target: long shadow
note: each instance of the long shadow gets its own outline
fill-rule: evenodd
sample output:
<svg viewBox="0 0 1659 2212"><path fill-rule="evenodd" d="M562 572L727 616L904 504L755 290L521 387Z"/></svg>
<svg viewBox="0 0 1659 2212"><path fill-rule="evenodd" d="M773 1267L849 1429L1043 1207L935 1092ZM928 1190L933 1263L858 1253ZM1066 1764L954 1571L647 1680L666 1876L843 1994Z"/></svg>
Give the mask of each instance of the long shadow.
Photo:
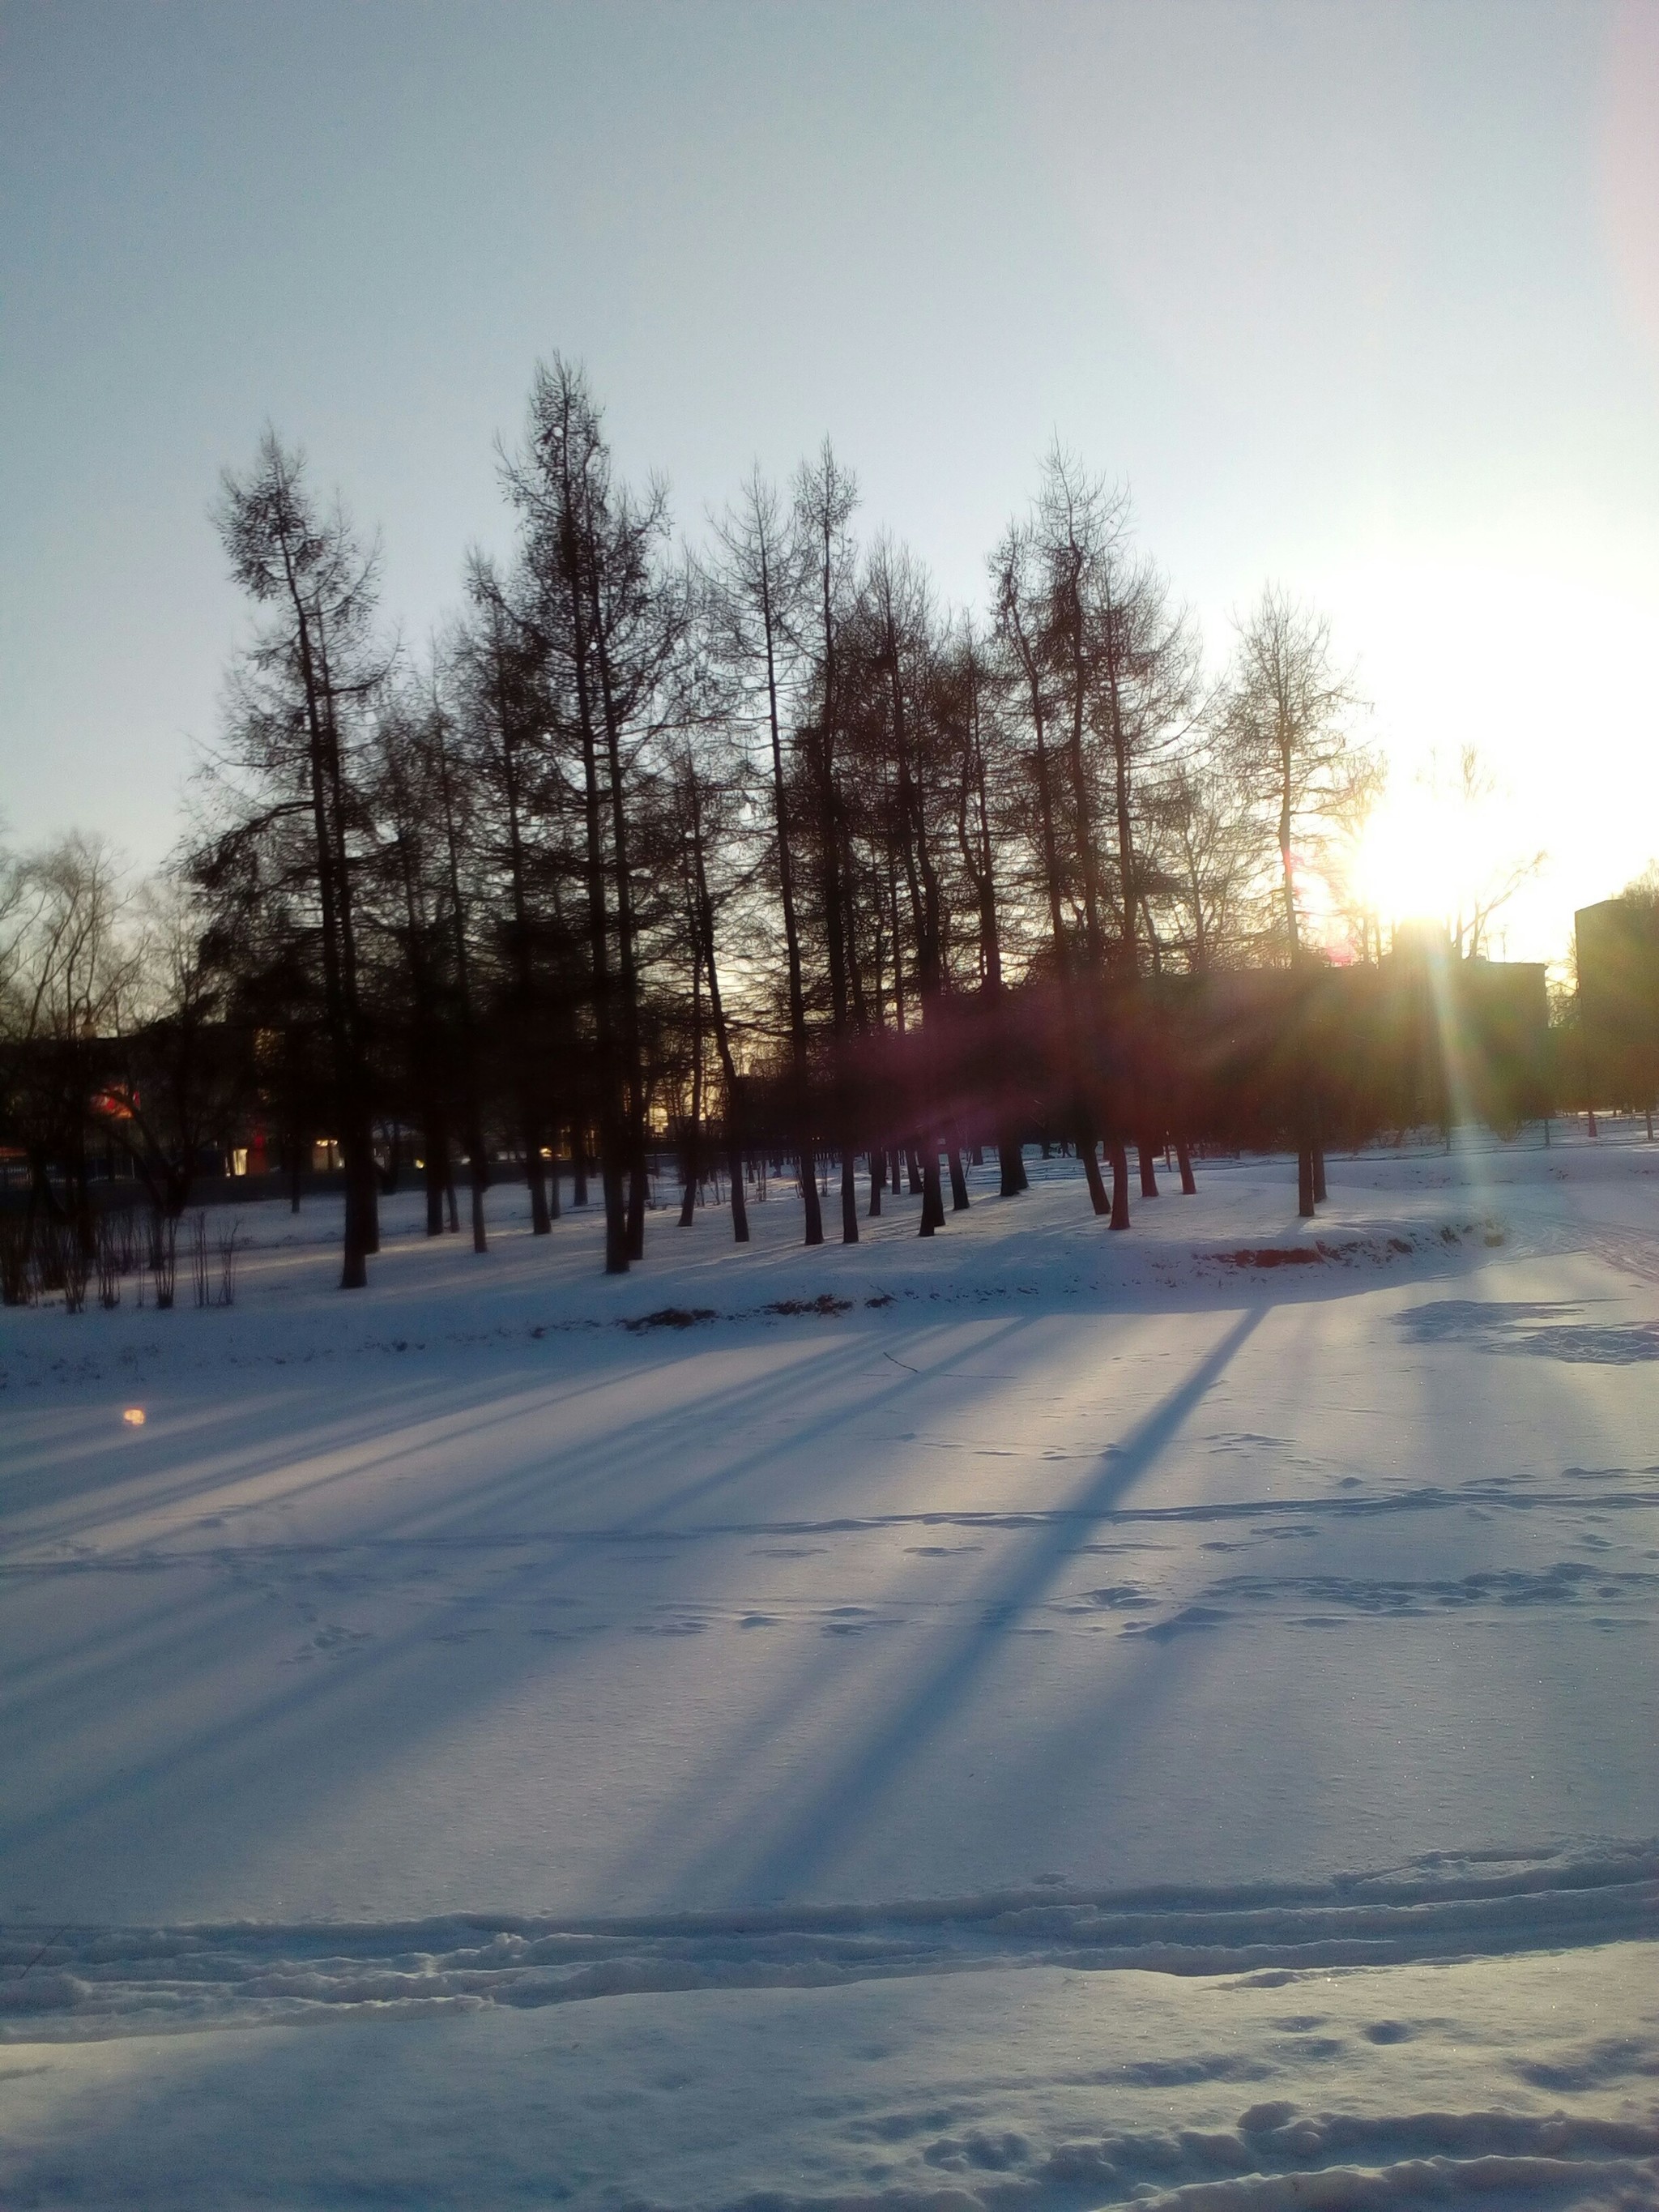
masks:
<svg viewBox="0 0 1659 2212"><path fill-rule="evenodd" d="M313 1486L394 1462L409 1447L399 1441L388 1444L387 1410L393 1407L404 1417L391 1433L395 1440L406 1437L414 1417L466 1423L469 1436L521 1417L533 1401L557 1407L616 1385L626 1371L621 1367L576 1384L537 1376L520 1365L508 1373L422 1375L361 1395L350 1414L335 1409L313 1418L311 1426L285 1426L271 1442L212 1443L198 1437L191 1446L198 1455L167 1486L144 1489L142 1509L148 1513L179 1505L204 1490L255 1480L300 1462L381 1446L370 1456L271 1495L274 1502ZM175 1452L180 1430L231 1431L248 1420L249 1405L245 1401L167 1423L130 1440L89 1436L56 1455L60 1466L84 1458L93 1462L82 1475L57 1478L76 1500L93 1500L76 1513L32 1528L29 1540L38 1546L94 1530L111 1516L107 1496L112 1487L150 1483L146 1469ZM272 1392L258 1401L282 1411L295 1406L295 1396ZM296 1402L328 1400L323 1386L306 1382ZM21 1483L46 1470L25 1466L7 1480ZM514 1389L514 1402L501 1406L502 1388ZM429 1417L421 1414L422 1402L433 1408Z"/></svg>
<svg viewBox="0 0 1659 2212"><path fill-rule="evenodd" d="M230 1544L193 1551L184 1562L208 1569L240 1563L285 1564L313 1555L331 1556L343 1550L374 1553L403 1546L437 1552L469 1547L468 1526L489 1521L510 1493L557 1488L562 1500L570 1479L568 1460L599 1459L599 1476L614 1463L636 1471L665 1454L672 1431L689 1416L685 1397L671 1391L669 1407L609 1427L581 1447L561 1449L556 1440L527 1468L521 1460L490 1480L465 1489L459 1498L415 1500L397 1514L379 1513L371 1528L331 1540ZM370 1477L381 1469L445 1447L457 1429L471 1443L489 1429L508 1426L535 1415L542 1393L532 1388L483 1419L453 1407L453 1394L447 1394L436 1417L444 1431L435 1437L424 1431L433 1415L421 1416L421 1434L407 1422L387 1437L383 1413L352 1423L351 1432L381 1443L381 1450L311 1473L297 1469L294 1479L266 1493L258 1503L267 1511L343 1482ZM99 1662L82 1668L82 1694L99 1673L123 1672L139 1654L145 1634L161 1631L143 1655L152 1662L189 1647L194 1637L193 1613L182 1612L171 1592L149 1614L130 1620ZM227 1485L256 1480L252 1471L233 1456L166 1489L145 1493L137 1509L146 1514L204 1492L216 1498ZM177 1564L159 1559L152 1544L131 1558L69 1563L52 1570L55 1575L135 1571L150 1565ZM26 1715L30 1700L24 1686L27 1677L44 1671L40 1661L10 1678L3 1707L11 1723ZM324 1424L307 1431L302 1448L313 1461L335 1462L339 1457L333 1431ZM775 1368L733 1398L728 1390L720 1398L726 1414L744 1399L763 1400L774 1394ZM482 1540L503 1547L524 1540L521 1532L487 1526ZM264 1455L267 1470L280 1469L292 1463L294 1452L279 1443ZM72 1666L76 1647L59 1644L44 1670ZM631 1519L635 1524L663 1509L654 1499ZM545 1563L548 1574L555 1572L568 1547ZM627 1380L625 1370L607 1378L612 1388ZM103 1642L108 1631L101 1621L91 1633ZM219 1600L216 1593L200 1601L210 1610ZM590 1482L597 1477L593 1466L581 1470ZM682 1353L680 1364L690 1364L695 1355ZM37 1697L57 1686L42 1684Z"/></svg>
<svg viewBox="0 0 1659 2212"><path fill-rule="evenodd" d="M118 1804L148 1791L168 1774L175 1786L194 1770L191 1796L200 1804L204 1762L217 1769L216 1795L234 1794L234 1771L256 1766L273 1735L289 1741L295 1754L290 1790L296 1799L306 1792L301 1740L314 1741L327 1706L363 1708L377 1701L407 1706L411 1649L418 1653L422 1723L434 1727L483 1692L474 1668L458 1678L443 1656L419 1649L434 1643L441 1613L465 1611L472 1600L464 1596L450 1601L414 1628L379 1640L328 1675L313 1674L169 1742L121 1773L103 1773L80 1791L58 1796L33 1816L15 1817L0 1826L0 1848L15 1848L64 1823L113 1813ZM602 1533L618 1535L660 1525L672 1510L788 1454L785 1440L771 1436L752 1451L665 1498L653 1495ZM821 1367L812 1374L815 1403L801 1412L800 1421L817 1440L829 1429L865 1418L914 1379L899 1374L849 1405L826 1413L819 1401L840 1368L868 1360L868 1341L842 1344L827 1376ZM502 1494L562 1482L555 1453L532 1470L520 1468L464 1493L465 1517L474 1522L501 1504ZM170 1638L175 1685L199 1674L212 1655L201 1649L202 1618L221 1608L223 1593L204 1594L198 1614L174 1619ZM636 1432L622 1455L636 1472L643 1460L671 1452L686 1414L678 1401L632 1425ZM591 1534L551 1535L551 1549L539 1565L537 1585L544 1591L567 1564L590 1556ZM544 1650L489 1668L487 1688L494 1693L508 1674L562 1672L562 1658ZM379 1742L387 1758L407 1747L407 1736L358 1728L352 1732L354 1771L361 1775L363 1747ZM760 1401L775 1396L775 1372L757 1376L746 1395ZM651 1455L641 1454L638 1431L661 1431ZM594 1443L603 1457L615 1458L618 1452L609 1436ZM1030 1324L1024 1316L996 1334L1021 1331ZM432 1509L415 1504L407 1518L427 1519ZM152 1695L164 1696L167 1684L151 1682Z"/></svg>
<svg viewBox="0 0 1659 2212"><path fill-rule="evenodd" d="M963 1706L978 1681L1005 1648L1009 1626L1036 1603L1076 1550L1083 1524L1109 1513L1127 1491L1146 1474L1264 1317L1266 1308L1245 1313L1188 1376L1129 1435L1068 1506L1066 1520L1036 1529L1018 1565L997 1588L975 1600L980 1617L958 1634L899 1705L882 1717L865 1740L836 1762L772 1842L744 1863L741 1886L750 1896L769 1896L798 1888L820 1871L855 1830L869 1820L872 1806L901 1771ZM727 1836L689 1877L691 1887L721 1875L727 1881L741 1855L734 1838Z"/></svg>
<svg viewBox="0 0 1659 2212"><path fill-rule="evenodd" d="M416 1657L410 1669L412 1698L403 1698L398 1684L383 1680L378 1692L368 1686L374 1666L409 1667L410 1645L430 1637L436 1615L408 1636L387 1640L384 1652L343 1663L338 1675L290 1686L299 1695L242 1711L225 1729L166 1747L149 1769L152 1783L208 1767L213 1796L234 1797L235 1766L264 1755L258 1745L263 1729L284 1735L303 1761L307 1746L324 1736L340 1706L385 1705L388 1694L399 1697L417 1726L437 1725L531 1666L527 1654L502 1650L482 1672L473 1664L446 1680L441 1655ZM412 1500L407 1510L378 1519L368 1543L404 1541L393 1532L412 1527L446 1529L448 1540L464 1547L469 1529L486 1523L482 1541L501 1536L486 1524L517 1498L556 1499L567 1509L574 1493L592 1493L622 1471L650 1482L672 1466L671 1455L712 1393L690 1405L670 1389L675 1401L569 1446L554 1434L529 1466L521 1455L481 1483L459 1485L443 1498ZM793 1849L802 1865L822 1864L884 1789L911 1747L945 1723L992 1658L1006 1630L982 1619L977 1630L965 1632L874 1739L850 1754L762 1858L762 1878L775 1881L775 1869ZM1022 1553L1018 1569L978 1610L1027 1604L1086 1533L1080 1522L1088 1516L1111 1513L1135 1479L1164 1447L1179 1420L1216 1378L1219 1366L1206 1376L1202 1366L1176 1395L1188 1402L1172 1413L1175 1400L1165 1401L1058 1519L1044 1526ZM415 1398L430 1402L443 1434L410 1443L406 1431L386 1442L385 1425L392 1387L382 1385L372 1413L358 1410L351 1429L365 1443L380 1438L383 1449L349 1468L321 1473L295 1486L295 1495L345 1476L357 1478L417 1451L442 1451L466 1417L457 1396L482 1401L500 1393L500 1373L458 1379L453 1371L409 1381L398 1394L398 1407L406 1417ZM915 1377L897 1376L826 1414L818 1401L839 1384L844 1391L848 1369L869 1362L873 1339L861 1331L853 1343L811 1345L810 1401L800 1408L796 1431L818 1437L828 1428L880 1416L887 1401L914 1386ZM632 1531L671 1535L670 1518L771 1462L787 1470L792 1430L781 1423L754 1450L707 1474L699 1474L669 1493L647 1497L603 1533L622 1536ZM522 1385L521 1402L508 1409L492 1404L460 1432L467 1435L524 1418L526 1404L545 1393L550 1422L570 1396L625 1386L634 1363L631 1346L617 1346L617 1364L607 1358L605 1374L577 1385L516 1365L514 1380ZM1086 1301L1056 1310L1046 1300L1038 1313L1023 1312L975 1340L974 1359L1000 1364L994 1346L1025 1329L1033 1318L1080 1318L1091 1309ZM719 1401L718 1419L734 1425L752 1405L777 1398L777 1377L773 1370ZM1222 1364L1275 1305L1291 1303L1280 1282L1243 1316L1228 1342L1210 1358ZM922 1323L948 1332L993 1322L995 1310L944 1304ZM719 1340L712 1333L692 1342L640 1348L640 1364L696 1360ZM557 1550L538 1565L538 1583L546 1588L568 1562L584 1557L580 1545L553 1534ZM203 1606L203 1635L194 1642L198 1665L233 1632L234 1624L222 1619L207 1629L208 1606ZM563 1667L541 1650L534 1666L556 1696ZM341 1759L331 1758L308 1792L313 1796L338 1786ZM287 1437L263 1455L268 1468L293 1466L293 1440ZM338 1431L320 1424L314 1437L319 1455L338 1449ZM842 1808L839 1832L821 1810L823 1796L833 1796ZM712 1758L701 1762L697 1781L712 1793L718 1786ZM181 1675L193 1656L182 1635L177 1661ZM718 1872L729 1871L736 1854L721 1853ZM902 1351L912 1340L908 1333L891 1340ZM211 1478L215 1484L236 1478L220 1469ZM246 1731L252 1741L239 1747L232 1739ZM822 1685L822 1662L807 1671ZM963 1354L952 1352L941 1364L941 1372ZM805 1830L811 1838L805 1850L797 1839ZM1231 1285L1234 1310L1237 1310L1237 1285ZM233 1771L211 1771L221 1762Z"/></svg>
<svg viewBox="0 0 1659 2212"><path fill-rule="evenodd" d="M602 1530L519 1530L501 1527L499 1513L528 1494L544 1504L550 1489L566 1508L573 1488L597 1486L621 1468L634 1475L664 1458L694 1409L671 1387L668 1405L606 1429L574 1446L553 1439L547 1451L440 1500L416 1498L398 1513L379 1515L372 1529L331 1540L214 1547L191 1555L204 1568L239 1561L279 1566L315 1554L415 1549L440 1553L533 1541L545 1547L538 1574L544 1587L574 1558L584 1557L596 1534L619 1540L655 1531L693 1493L701 1494L762 1467L782 1449L775 1438L668 1498L653 1495ZM194 1613L182 1612L171 1592L149 1614L130 1619L96 1662L80 1661L80 1695L90 1696L99 1676L124 1673L141 1654L152 1663L189 1650L195 1640ZM259 1500L264 1510L442 1448L450 1434L412 1436L407 1425L386 1442L384 1419L362 1425L363 1435L383 1441L381 1451L295 1478ZM41 1678L31 1694L20 1674L13 1678L4 1703L9 1723L25 1718L31 1702L54 1695L65 1671L76 1665L76 1647L61 1645L28 1673ZM717 1377L697 1396L719 1399L722 1425L737 1425L750 1405L769 1404L776 1396L779 1370L774 1363L736 1392ZM483 1420L454 1410L448 1395L436 1418L447 1432L465 1421L461 1432L472 1443L487 1429L512 1425L535 1414L542 1393L532 1387ZM798 1346L799 1357L813 1363L808 1377L816 1396L848 1364L867 1359L867 1344L809 1343ZM233 1465L144 1498L143 1510L191 1493L255 1479L246 1465ZM365 1677L397 1656L406 1638L388 1638L356 1661L354 1674ZM314 1460L337 1460L326 1425L306 1436ZM900 1386L896 1378L853 1409L867 1413ZM606 1378L611 1388L626 1382L628 1366L647 1364L642 1353ZM106 1572L147 1564L155 1553L148 1545L137 1562L108 1562ZM278 1445L269 1464L281 1468L293 1457ZM694 1365L698 1355L688 1347L672 1364ZM217 1592L204 1595L200 1606L216 1610ZM100 1622L92 1633L106 1643L108 1629ZM824 1416L804 1415L820 1433ZM418 1632L416 1641L440 1632L429 1626ZM653 1376L662 1378L661 1360L651 1364Z"/></svg>
<svg viewBox="0 0 1659 2212"><path fill-rule="evenodd" d="M630 1370L647 1364L643 1353L629 1359L619 1346L606 1375L574 1384L514 1370L509 1402L501 1402L504 1377L433 1377L397 1393L386 1389L370 1407L343 1420L337 1413L258 1445L220 1444L162 1486L145 1478L144 1464L170 1453L174 1440L166 1432L139 1444L137 1464L131 1445L99 1439L82 1448L105 1465L77 1486L99 1502L30 1529L33 1547L94 1534L130 1512L149 1518L204 1498L216 1500L228 1487L259 1483L287 1473L289 1479L259 1496L256 1510L270 1512L346 1482L360 1481L464 1438L471 1445L491 1430L506 1428L544 1413L552 1420L577 1398L626 1385ZM612 1466L634 1466L665 1419L684 1420L692 1411L683 1402L607 1425L600 1436L583 1440L575 1451ZM700 1395L720 1400L724 1415L749 1398L769 1395L767 1376L737 1389L714 1377ZM474 1519L489 1496L488 1486L465 1491L458 1508L464 1517ZM545 1486L549 1462L540 1458L520 1479ZM429 1502L380 1525L391 1528L434 1511ZM549 1443L552 1458L569 1452L555 1432ZM388 1431L388 1400L404 1417ZM816 1345L801 1348L804 1358L827 1349ZM215 1425L226 1426L242 1416L228 1413ZM690 1364L696 1356L687 1350L674 1364ZM665 1370L659 1357L650 1370L659 1378Z"/></svg>

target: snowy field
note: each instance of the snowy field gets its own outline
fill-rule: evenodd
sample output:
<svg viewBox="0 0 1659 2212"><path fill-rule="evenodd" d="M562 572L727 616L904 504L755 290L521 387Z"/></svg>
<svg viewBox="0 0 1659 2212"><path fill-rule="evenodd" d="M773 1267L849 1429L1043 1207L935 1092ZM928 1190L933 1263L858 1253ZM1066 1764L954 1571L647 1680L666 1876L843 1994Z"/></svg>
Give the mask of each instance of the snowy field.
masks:
<svg viewBox="0 0 1659 2212"><path fill-rule="evenodd" d="M337 1294L337 1204L257 1205L234 1306L0 1315L0 2206L866 2207L1060 2212L1101 2205L1659 2204L1659 1146L1578 1143L1331 1161L1332 1203L1304 1229L1286 1163L1200 1165L1200 1196L1139 1203L1127 1237L1091 1218L1075 1163L1031 1164L1032 1193L1000 1203L992 1170L931 1244L903 1196L855 1249L800 1249L799 1200L776 1184L739 1251L723 1212L650 1216L645 1265L606 1281L595 1212L531 1238L519 1189L491 1192L492 1252L422 1237L417 1194L392 1200L368 1295Z"/></svg>

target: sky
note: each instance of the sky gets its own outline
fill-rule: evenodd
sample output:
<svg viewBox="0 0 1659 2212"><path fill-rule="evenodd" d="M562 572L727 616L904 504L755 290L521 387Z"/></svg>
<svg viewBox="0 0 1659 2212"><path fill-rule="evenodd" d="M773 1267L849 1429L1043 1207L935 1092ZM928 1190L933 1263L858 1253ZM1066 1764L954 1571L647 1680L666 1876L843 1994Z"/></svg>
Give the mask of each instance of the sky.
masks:
<svg viewBox="0 0 1659 2212"><path fill-rule="evenodd" d="M1537 849L1548 862L1500 917L1495 951L1548 959L1565 951L1573 906L1616 891L1659 851L1659 1L1361 5L975 3L560 4L0 0L0 814L23 846L76 827L112 837L140 871L165 858L245 620L208 518L222 468L245 466L270 421L382 542L386 616L416 647L456 605L465 550L508 544L495 441L515 435L534 363L558 350L586 363L625 474L662 473L690 539L754 461L781 478L828 433L860 478L863 526L889 529L929 562L946 601L982 602L986 556L1056 437L1131 491L1139 536L1194 611L1218 675L1237 614L1273 579L1325 611L1392 767L1388 869L1396 904ZM1498 794L1469 818L1429 795L1425 763L1478 744Z"/></svg>

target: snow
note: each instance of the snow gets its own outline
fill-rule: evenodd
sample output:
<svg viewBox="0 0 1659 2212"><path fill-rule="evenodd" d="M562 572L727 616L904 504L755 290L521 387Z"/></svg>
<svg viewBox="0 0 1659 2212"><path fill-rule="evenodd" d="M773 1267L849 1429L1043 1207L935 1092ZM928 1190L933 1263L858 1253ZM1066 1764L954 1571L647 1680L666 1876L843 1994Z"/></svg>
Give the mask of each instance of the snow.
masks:
<svg viewBox="0 0 1659 2212"><path fill-rule="evenodd" d="M1092 1219L1075 1163L1030 1161L1034 1190L1006 1203L976 1174L974 1207L928 1243L905 1195L852 1248L799 1249L799 1203L775 1182L743 1251L720 1210L651 1216L645 1266L606 1280L592 1212L532 1239L517 1190L492 1191L490 1254L422 1237L417 1195L392 1199L368 1295L337 1294L335 1206L255 1205L234 1307L0 1315L0 2203L999 2206L1382 2204L1477 2191L1486 2203L1659 2204L1659 1147L1603 1140L1334 1158L1330 1206L1300 1226L1285 1162L1200 1163L1199 1196L1137 1203L1127 1237Z"/></svg>

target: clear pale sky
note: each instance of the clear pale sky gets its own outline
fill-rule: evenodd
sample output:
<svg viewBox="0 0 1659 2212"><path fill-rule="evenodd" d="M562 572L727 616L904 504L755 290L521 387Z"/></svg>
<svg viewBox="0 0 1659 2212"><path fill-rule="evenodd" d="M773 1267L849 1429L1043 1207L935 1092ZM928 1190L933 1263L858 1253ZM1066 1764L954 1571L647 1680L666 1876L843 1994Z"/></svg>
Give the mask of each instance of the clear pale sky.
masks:
<svg viewBox="0 0 1659 2212"><path fill-rule="evenodd" d="M1616 890L1659 847L1659 3L1270 5L679 4L63 4L0 0L0 809L22 843L74 825L109 833L144 867L168 849L194 745L214 732L220 677L241 618L206 516L222 465L245 464L269 418L384 540L386 610L416 642L455 601L464 548L506 542L491 441L515 431L533 362L558 348L587 362L625 471L662 470L690 535L755 458L781 477L827 430L861 477L865 520L909 540L952 599L981 596L984 557L1054 433L1131 487L1142 532L1224 659L1230 617L1272 575L1328 610L1405 792L1425 750L1477 740L1509 788L1500 836L1553 855L1509 925L1513 956L1554 957L1577 903Z"/></svg>

